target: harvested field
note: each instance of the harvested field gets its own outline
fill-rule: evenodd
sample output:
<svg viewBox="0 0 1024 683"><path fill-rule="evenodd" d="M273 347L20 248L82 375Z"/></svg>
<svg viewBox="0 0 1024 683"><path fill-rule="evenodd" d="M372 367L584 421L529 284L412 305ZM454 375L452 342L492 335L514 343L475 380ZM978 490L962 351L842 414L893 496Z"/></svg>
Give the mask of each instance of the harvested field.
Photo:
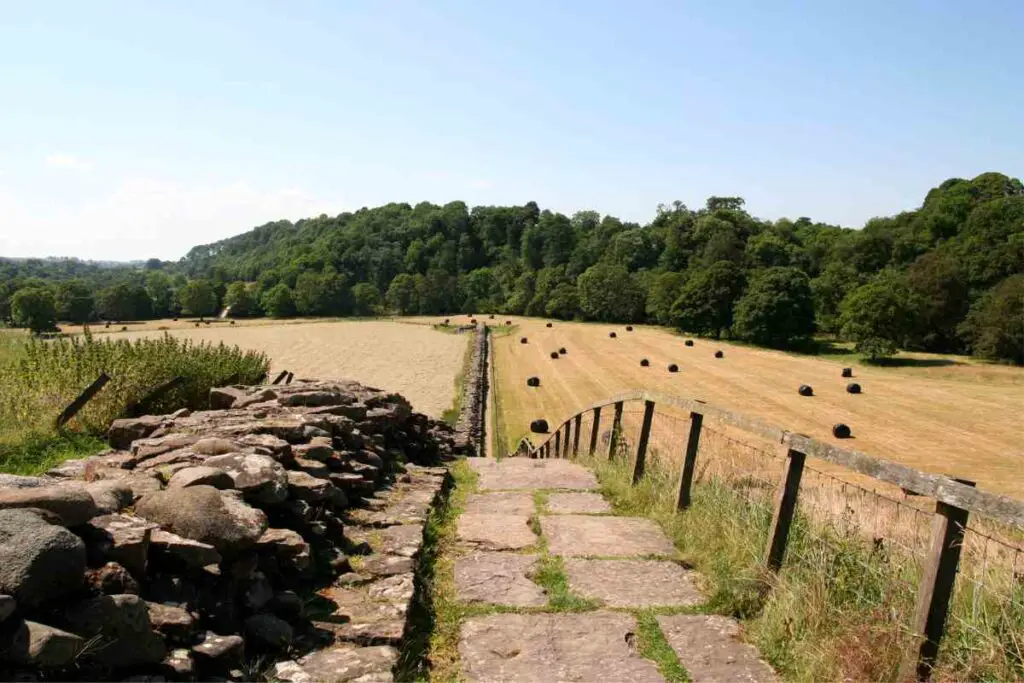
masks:
<svg viewBox="0 0 1024 683"><path fill-rule="evenodd" d="M634 333L609 339L615 325L562 323L546 329L544 320L515 319L518 328L513 335L494 338L499 418L507 451L513 450L533 419L545 417L554 429L577 409L596 401L638 388L705 400L718 406L756 416L790 430L932 472L970 478L987 490L1024 497L1024 483L1017 475L1024 458L1024 443L1020 438L1019 417L1024 406L1024 370L980 363L963 358L900 354L911 361L901 368L854 364L854 378L863 388L862 395L847 394L841 368L852 365L848 357L836 362L828 357L802 356L695 338L693 347L684 346L684 339L659 328L636 326ZM678 363L678 374L654 373L639 366L644 357L656 368ZM854 438L839 440L831 435L832 426L839 422L850 425ZM553 364L547 356L547 348L572 347L573 353ZM796 390L802 383L814 386L814 397L801 397ZM541 380L540 388L528 389L526 379L536 374ZM627 437L637 416L627 414ZM530 336L531 344L519 345L519 336ZM724 358L713 357L717 349L725 350Z"/></svg>
<svg viewBox="0 0 1024 683"><path fill-rule="evenodd" d="M271 358L271 377L282 370L290 370L297 378L336 379L352 379L368 385L400 393L411 401L416 410L438 418L451 407L455 396L455 378L461 369L470 336L442 333L425 326L386 321L275 321L269 320L237 321L235 326L221 320L196 328L193 322L182 319L178 321L152 321L129 326L129 332L109 331L93 324L92 330L112 339L131 339L156 336L164 333L212 343L222 343L263 351ZM81 329L64 326L64 332L73 332Z"/></svg>

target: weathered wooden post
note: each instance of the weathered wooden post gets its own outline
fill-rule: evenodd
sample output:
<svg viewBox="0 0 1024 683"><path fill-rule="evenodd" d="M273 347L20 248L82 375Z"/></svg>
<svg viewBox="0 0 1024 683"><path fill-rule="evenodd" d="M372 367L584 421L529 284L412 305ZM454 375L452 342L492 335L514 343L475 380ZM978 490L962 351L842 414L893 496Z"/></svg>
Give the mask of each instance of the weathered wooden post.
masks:
<svg viewBox="0 0 1024 683"><path fill-rule="evenodd" d="M566 460L569 457L570 445L571 425L572 421L570 419L566 421L564 426L565 432L563 439L561 457Z"/></svg>
<svg viewBox="0 0 1024 683"><path fill-rule="evenodd" d="M601 411L601 407L597 405L594 410L593 422L589 450L589 455L593 456L597 449L597 445L599 437Z"/></svg>
<svg viewBox="0 0 1024 683"><path fill-rule="evenodd" d="M272 384L276 385L281 383L287 376L289 374L287 370L282 370L273 381Z"/></svg>
<svg viewBox="0 0 1024 683"><path fill-rule="evenodd" d="M573 457L577 457L579 452L580 435L582 427L582 413L579 413L574 417L575 423L573 434L573 440L572 453Z"/></svg>
<svg viewBox="0 0 1024 683"><path fill-rule="evenodd" d="M56 419L56 429L59 430L73 417L78 413L85 404L89 401L109 382L110 378L105 372L101 372L101 374L87 387L82 392L72 403L68 405Z"/></svg>
<svg viewBox="0 0 1024 683"><path fill-rule="evenodd" d="M958 568L969 511L937 500L933 521L930 546L918 592L915 615L914 632L917 636L917 643L905 659L900 672L900 679L926 681L930 678L939 650L939 646L943 635ZM955 480L972 488L976 482L962 479Z"/></svg>
<svg viewBox="0 0 1024 683"><path fill-rule="evenodd" d="M623 402L619 401L614 404L614 412L613 423L609 441L608 457L610 459L614 457L622 426Z"/></svg>
<svg viewBox="0 0 1024 683"><path fill-rule="evenodd" d="M643 421L637 447L632 480L633 485L637 484L643 476L645 468L646 455L653 418L655 406L654 401L646 400Z"/></svg>
<svg viewBox="0 0 1024 683"><path fill-rule="evenodd" d="M799 489L806 457L804 453L790 448L787 452L787 460L776 497L774 513L765 554L765 564L769 570L776 572L780 569L785 555L791 525L795 514Z"/></svg>
<svg viewBox="0 0 1024 683"><path fill-rule="evenodd" d="M691 503L691 494L692 484L702 428L703 417L702 413L690 412L690 426L677 498L677 510L687 509Z"/></svg>
<svg viewBox="0 0 1024 683"><path fill-rule="evenodd" d="M557 458L560 457L561 447L561 426L555 432L554 436L555 440L554 455L553 457Z"/></svg>

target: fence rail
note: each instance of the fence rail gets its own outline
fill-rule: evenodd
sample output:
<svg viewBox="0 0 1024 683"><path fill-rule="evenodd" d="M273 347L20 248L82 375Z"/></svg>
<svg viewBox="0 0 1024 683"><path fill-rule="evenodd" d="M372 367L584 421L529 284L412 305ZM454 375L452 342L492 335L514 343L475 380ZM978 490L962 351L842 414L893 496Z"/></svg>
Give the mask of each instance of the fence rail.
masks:
<svg viewBox="0 0 1024 683"><path fill-rule="evenodd" d="M973 573L967 581L977 612L989 560L989 546L1012 560L1011 583L1019 582L1018 564L1024 549L976 531L967 525L972 514L994 523L1024 529L1024 502L977 489L972 482L923 472L851 449L838 447L702 401L638 390L597 402L567 418L528 454L534 458L567 458L579 455L582 440L588 454L614 458L626 449L632 461L632 485L644 479L652 440L658 444L654 450L680 452L682 460L675 499L677 511L691 507L693 486L700 477L702 441L743 444L717 429L708 429L709 422L752 435L776 445L774 454L761 450L758 462L747 461L731 471L736 480L746 479L742 489L770 508L771 519L762 555L763 567L774 574L783 571L799 502L805 496L809 509L818 506L833 513L836 502L827 500L829 489L841 497L842 514L863 512L852 507L850 494L876 496L875 524L868 538L879 548L886 542L882 529L888 524L894 547L907 549L919 570L913 614L907 623L908 643L898 678L928 680L935 665L957 587L966 534L971 541L983 540L981 585ZM843 480L811 465L809 459L821 460L844 471L901 489L905 495L925 496L936 501L932 514ZM879 521L877 501L885 501L895 510L897 523L902 510L919 527L930 518L930 531L924 527L923 539L913 539L914 531L893 532L892 519ZM625 424L639 431L631 445L624 442ZM601 431L608 407L614 408L607 431ZM668 442L658 432L670 432ZM668 414L665 408L689 418ZM813 485L802 485L809 478Z"/></svg>

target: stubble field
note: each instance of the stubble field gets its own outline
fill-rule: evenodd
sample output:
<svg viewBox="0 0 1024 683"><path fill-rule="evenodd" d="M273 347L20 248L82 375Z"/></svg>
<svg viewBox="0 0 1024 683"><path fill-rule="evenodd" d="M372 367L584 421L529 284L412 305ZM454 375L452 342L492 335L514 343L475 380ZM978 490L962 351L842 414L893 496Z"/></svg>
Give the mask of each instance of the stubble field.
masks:
<svg viewBox="0 0 1024 683"><path fill-rule="evenodd" d="M877 367L823 357L800 356L695 338L693 347L684 347L684 339L661 329L638 326L630 333L624 326L555 322L549 329L543 320L515 319L516 331L493 340L501 446L512 451L534 418L546 418L553 429L580 408L616 394L642 388L666 394L701 399L720 407L755 416L784 428L927 471L970 478L984 489L1024 498L1024 481L1019 478L1024 452L1020 419L1024 416L1024 372L1017 368L982 364L958 358L948 360L916 355L904 367ZM839 421L851 426L854 438L840 441L831 436L831 426ZM850 381L861 383L864 393L852 396L844 390ZM802 384L813 385L814 397L799 397L797 389ZM847 381L839 375L843 366L853 366L855 377ZM525 385L529 376L539 376L542 386L533 389ZM638 417L627 413L626 434ZM563 346L568 352L555 360L549 356ZM670 362L680 366L676 375L666 371ZM640 367L641 358L648 358L650 367ZM725 358L713 357L720 348Z"/></svg>
<svg viewBox="0 0 1024 683"><path fill-rule="evenodd" d="M92 330L99 338L130 339L159 336L165 333L199 342L222 343L265 352L271 358L271 377L283 370L289 370L298 378L333 379L352 379L368 385L399 393L406 397L418 411L438 418L452 406L455 395L455 377L461 370L469 336L440 333L427 326L388 321L276 321L261 319L249 321L237 321L234 326L223 320L197 326L191 321L152 321L128 326L128 331L121 331L117 325L109 329L93 325ZM81 332L80 328L63 326L66 333Z"/></svg>

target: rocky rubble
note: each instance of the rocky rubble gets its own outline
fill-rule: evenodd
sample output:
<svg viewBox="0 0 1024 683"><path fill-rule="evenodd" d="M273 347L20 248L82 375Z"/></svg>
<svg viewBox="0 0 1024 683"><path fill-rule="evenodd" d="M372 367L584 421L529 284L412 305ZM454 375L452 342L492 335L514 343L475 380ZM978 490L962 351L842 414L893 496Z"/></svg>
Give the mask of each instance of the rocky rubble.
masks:
<svg viewBox="0 0 1024 683"><path fill-rule="evenodd" d="M284 681L390 681L414 591L414 571L428 512L447 482L447 470L439 465L471 447L445 424L413 412L403 397L347 382L299 382L284 386L224 387L211 390L211 410L116 420L109 429L110 451L78 461L69 461L40 477L0 476L0 680L244 680L266 675Z"/></svg>

